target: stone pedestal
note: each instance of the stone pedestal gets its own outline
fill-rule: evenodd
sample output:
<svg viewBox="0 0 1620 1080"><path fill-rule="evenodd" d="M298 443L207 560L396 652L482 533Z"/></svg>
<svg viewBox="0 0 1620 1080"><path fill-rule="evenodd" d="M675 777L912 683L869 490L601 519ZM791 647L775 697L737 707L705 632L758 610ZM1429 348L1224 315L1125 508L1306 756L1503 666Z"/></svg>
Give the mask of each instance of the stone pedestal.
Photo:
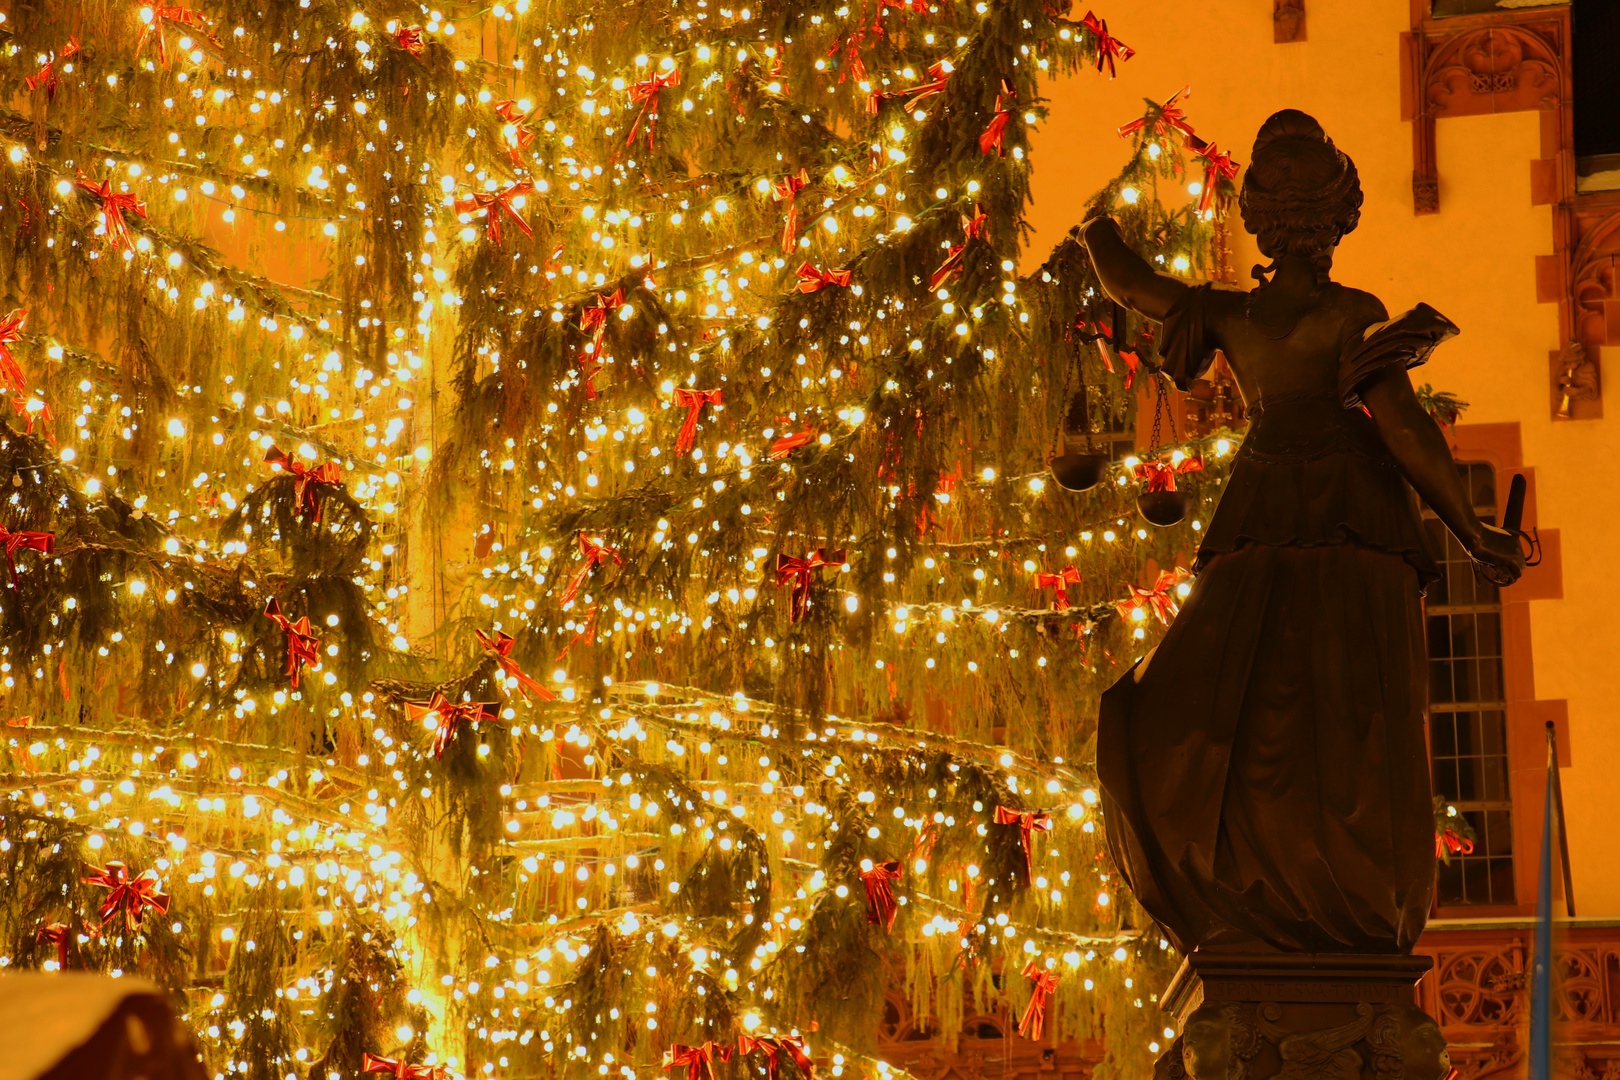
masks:
<svg viewBox="0 0 1620 1080"><path fill-rule="evenodd" d="M1416 1006L1415 984L1433 963L1427 957L1318 954L1199 953L1188 958L1162 997L1162 1007L1176 1018L1182 1032L1155 1065L1154 1080L1445 1080L1451 1069L1439 1026Z"/></svg>

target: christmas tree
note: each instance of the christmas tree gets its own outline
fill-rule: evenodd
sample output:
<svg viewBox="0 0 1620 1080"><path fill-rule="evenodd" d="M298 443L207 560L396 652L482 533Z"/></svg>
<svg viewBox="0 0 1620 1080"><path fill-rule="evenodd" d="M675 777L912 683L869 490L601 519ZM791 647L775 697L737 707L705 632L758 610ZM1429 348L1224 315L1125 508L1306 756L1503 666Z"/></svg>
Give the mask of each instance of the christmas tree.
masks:
<svg viewBox="0 0 1620 1080"><path fill-rule="evenodd" d="M15 7L8 18L0 272L16 310L0 329L0 364L14 412L0 424L8 585L0 596L4 801L0 806L0 965L141 973L170 989L218 1076L571 1076L897 1074L873 1054L886 992L904 992L944 1043L968 1009L1009 1014L1029 1039L1104 1038L1111 1065L1141 1069L1164 1035L1154 1000L1175 959L1123 890L1104 853L1089 752L1097 693L1153 643L1171 617L1232 443L1177 431L1147 327L1106 301L1072 239L1042 259L1020 250L1034 127L1049 79L1106 76L1132 54L1096 16L1037 1L598 5L520 0L474 13L292 2L134 6L93 1ZM1170 99L1124 127L1119 178L1075 215L1107 210L1166 271L1207 276L1234 168Z"/></svg>

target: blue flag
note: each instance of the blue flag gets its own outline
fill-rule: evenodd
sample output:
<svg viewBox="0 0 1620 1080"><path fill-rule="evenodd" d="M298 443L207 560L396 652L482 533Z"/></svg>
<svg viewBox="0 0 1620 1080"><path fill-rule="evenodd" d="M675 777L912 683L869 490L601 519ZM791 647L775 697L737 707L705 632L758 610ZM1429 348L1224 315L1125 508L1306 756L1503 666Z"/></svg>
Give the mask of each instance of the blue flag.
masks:
<svg viewBox="0 0 1620 1080"><path fill-rule="evenodd" d="M1537 917L1533 935L1528 1070L1528 1080L1551 1080L1551 1031L1552 907L1552 857L1555 771L1558 762L1549 760L1549 766L1537 894Z"/></svg>

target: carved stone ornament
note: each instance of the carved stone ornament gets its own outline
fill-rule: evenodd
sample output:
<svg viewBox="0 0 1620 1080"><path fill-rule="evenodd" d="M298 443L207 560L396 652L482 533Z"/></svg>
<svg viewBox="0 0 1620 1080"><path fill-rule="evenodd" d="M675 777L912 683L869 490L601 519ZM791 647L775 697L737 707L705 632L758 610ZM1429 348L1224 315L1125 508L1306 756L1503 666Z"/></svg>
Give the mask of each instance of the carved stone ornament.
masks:
<svg viewBox="0 0 1620 1080"><path fill-rule="evenodd" d="M1436 122L1437 118L1517 111L1560 111L1568 96L1568 15L1536 11L1452 19L1419 20L1405 37L1403 118L1413 121L1414 153L1413 190L1415 213L1437 213L1440 207L1436 151Z"/></svg>
<svg viewBox="0 0 1620 1080"><path fill-rule="evenodd" d="M1559 395L1559 403L1554 415L1556 419L1574 419L1576 404L1596 401L1599 396L1597 367L1590 358L1584 346L1578 342L1570 342L1558 356L1559 369L1555 377L1555 385Z"/></svg>
<svg viewBox="0 0 1620 1080"><path fill-rule="evenodd" d="M1445 1041L1437 1023L1414 1005L1360 1003L1326 1008L1264 1002L1201 1007L1188 1016L1184 1032L1156 1063L1153 1080L1445 1080L1452 1068ZM1323 1021L1335 1018L1341 1021L1322 1026Z"/></svg>
<svg viewBox="0 0 1620 1080"><path fill-rule="evenodd" d="M1305 0L1275 0L1273 17L1274 23L1274 43L1302 42L1306 39Z"/></svg>

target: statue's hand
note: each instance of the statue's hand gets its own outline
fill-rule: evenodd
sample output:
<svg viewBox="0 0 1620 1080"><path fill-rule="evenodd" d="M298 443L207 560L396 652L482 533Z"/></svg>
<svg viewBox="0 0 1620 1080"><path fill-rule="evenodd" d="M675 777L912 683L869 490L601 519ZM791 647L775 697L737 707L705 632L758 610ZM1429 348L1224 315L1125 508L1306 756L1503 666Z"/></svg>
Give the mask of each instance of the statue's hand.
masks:
<svg viewBox="0 0 1620 1080"><path fill-rule="evenodd" d="M1520 577L1525 567L1525 558L1518 535L1496 527L1481 523L1479 535L1469 547L1469 553L1484 576L1499 586L1510 585Z"/></svg>

